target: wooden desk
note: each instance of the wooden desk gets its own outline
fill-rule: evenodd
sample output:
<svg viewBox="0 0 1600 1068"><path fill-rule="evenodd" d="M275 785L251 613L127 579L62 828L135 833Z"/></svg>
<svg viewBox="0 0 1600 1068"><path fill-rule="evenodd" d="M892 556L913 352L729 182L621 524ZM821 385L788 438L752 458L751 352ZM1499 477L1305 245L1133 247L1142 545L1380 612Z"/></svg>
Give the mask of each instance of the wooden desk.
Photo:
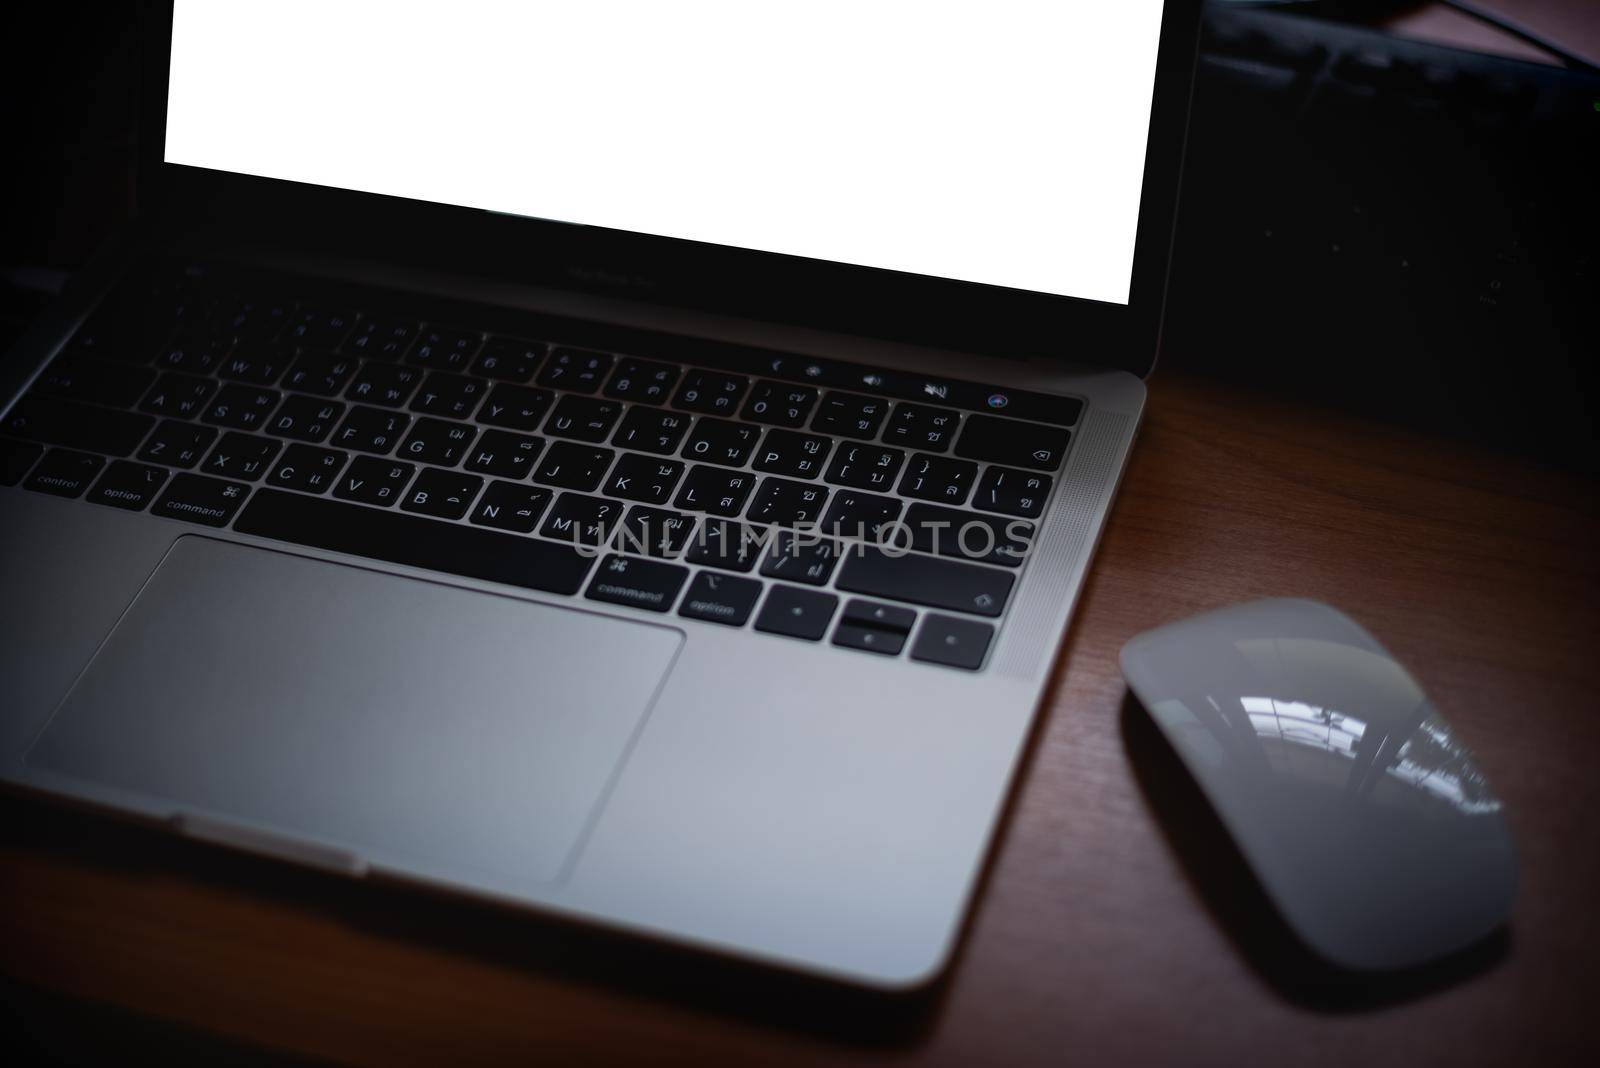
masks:
<svg viewBox="0 0 1600 1068"><path fill-rule="evenodd" d="M130 1047L273 1061L279 1052L364 1063L547 1058L562 1063L632 1059L803 1063L887 1059L936 1063L1551 1063L1600 1050L1592 1023L1600 865L1595 762L1600 756L1600 593L1595 485L1435 440L1166 373L1154 380L1148 420L1082 602L962 951L947 981L924 997L883 1003L713 960L382 887L357 884L214 851L30 802L5 800L0 838L0 949L17 1026L74 1051L126 1057ZM1465 736L1508 805L1524 869L1511 935L1442 974L1406 986L1327 994L1279 985L1285 944L1139 709L1127 705L1115 655L1126 638L1157 623L1225 603L1275 593L1318 597L1345 607L1400 656Z"/></svg>

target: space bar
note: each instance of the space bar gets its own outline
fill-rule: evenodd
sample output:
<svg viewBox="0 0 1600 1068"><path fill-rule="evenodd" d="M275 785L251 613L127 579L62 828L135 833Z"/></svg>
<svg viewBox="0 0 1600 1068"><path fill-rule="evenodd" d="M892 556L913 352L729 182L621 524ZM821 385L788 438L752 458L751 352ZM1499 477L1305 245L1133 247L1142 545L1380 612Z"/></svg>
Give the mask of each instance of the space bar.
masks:
<svg viewBox="0 0 1600 1068"><path fill-rule="evenodd" d="M264 488L253 496L233 526L237 532L410 566L559 594L576 594L593 562L574 548L543 540L505 534Z"/></svg>

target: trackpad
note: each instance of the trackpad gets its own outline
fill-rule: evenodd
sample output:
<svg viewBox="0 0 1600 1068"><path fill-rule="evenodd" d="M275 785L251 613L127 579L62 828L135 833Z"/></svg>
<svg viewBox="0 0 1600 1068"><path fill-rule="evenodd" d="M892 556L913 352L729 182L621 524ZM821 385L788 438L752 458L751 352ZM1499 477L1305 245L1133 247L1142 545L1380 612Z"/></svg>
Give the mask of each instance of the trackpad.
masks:
<svg viewBox="0 0 1600 1068"><path fill-rule="evenodd" d="M549 882L560 877L683 640L679 631L187 535L175 544L26 756L28 767L171 802L173 812L219 819L350 850L377 866L391 864L446 877L497 876L496 881Z"/></svg>

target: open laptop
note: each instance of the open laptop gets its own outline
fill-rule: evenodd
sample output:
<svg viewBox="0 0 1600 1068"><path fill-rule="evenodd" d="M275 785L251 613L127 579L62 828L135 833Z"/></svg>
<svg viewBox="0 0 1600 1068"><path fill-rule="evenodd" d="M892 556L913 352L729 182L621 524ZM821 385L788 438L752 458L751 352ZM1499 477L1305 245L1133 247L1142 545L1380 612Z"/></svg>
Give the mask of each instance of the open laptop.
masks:
<svg viewBox="0 0 1600 1068"><path fill-rule="evenodd" d="M141 216L0 366L0 759L8 782L201 839L351 875L420 884L890 990L927 982L948 960L1138 424L1157 341L1197 23L1197 4L501 4L182 3L151 19Z"/></svg>

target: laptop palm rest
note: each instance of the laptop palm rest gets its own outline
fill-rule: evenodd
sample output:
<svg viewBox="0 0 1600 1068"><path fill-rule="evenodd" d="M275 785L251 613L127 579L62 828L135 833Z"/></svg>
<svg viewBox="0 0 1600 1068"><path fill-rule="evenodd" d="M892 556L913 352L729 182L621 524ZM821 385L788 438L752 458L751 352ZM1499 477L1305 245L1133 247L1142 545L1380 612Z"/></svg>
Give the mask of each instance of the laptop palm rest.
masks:
<svg viewBox="0 0 1600 1068"><path fill-rule="evenodd" d="M345 850L365 864L515 883L546 883L562 877L683 641L681 631L194 536L176 542L25 756L30 773L103 787L174 819Z"/></svg>

